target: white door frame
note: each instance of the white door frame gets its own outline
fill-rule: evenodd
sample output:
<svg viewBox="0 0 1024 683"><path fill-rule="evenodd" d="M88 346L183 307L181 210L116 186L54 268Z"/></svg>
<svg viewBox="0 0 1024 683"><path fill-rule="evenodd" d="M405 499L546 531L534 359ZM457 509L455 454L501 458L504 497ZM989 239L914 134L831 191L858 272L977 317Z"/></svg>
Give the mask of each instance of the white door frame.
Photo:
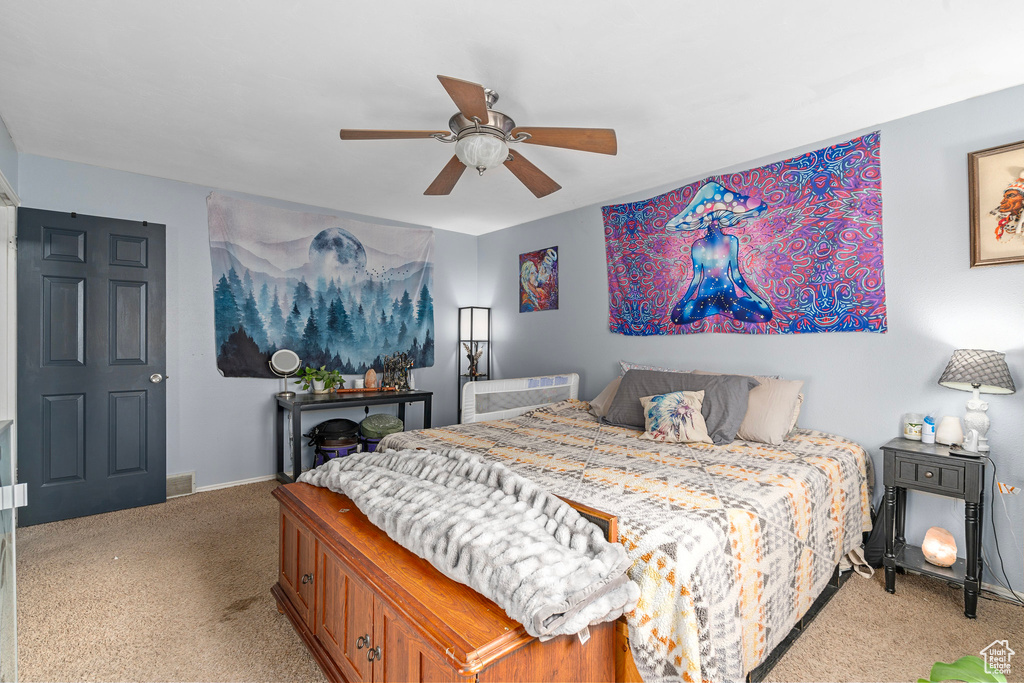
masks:
<svg viewBox="0 0 1024 683"><path fill-rule="evenodd" d="M21 204L19 197L5 177L0 172L0 265L0 349L0 419L16 420L17 405L17 207ZM17 463L17 422L12 426L12 456Z"/></svg>

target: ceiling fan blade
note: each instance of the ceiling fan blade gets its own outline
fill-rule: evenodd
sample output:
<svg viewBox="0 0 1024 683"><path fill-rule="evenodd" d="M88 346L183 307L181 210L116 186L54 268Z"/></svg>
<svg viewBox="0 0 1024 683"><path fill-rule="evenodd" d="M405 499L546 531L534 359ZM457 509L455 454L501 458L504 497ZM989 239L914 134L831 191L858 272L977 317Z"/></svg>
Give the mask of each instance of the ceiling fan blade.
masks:
<svg viewBox="0 0 1024 683"><path fill-rule="evenodd" d="M400 130L368 130L342 129L339 136L343 140L363 140L396 139L430 138L436 134L450 135L450 131L422 131Z"/></svg>
<svg viewBox="0 0 1024 683"><path fill-rule="evenodd" d="M538 199L561 189L561 186L527 160L517 151L509 151L510 157L503 163Z"/></svg>
<svg viewBox="0 0 1024 683"><path fill-rule="evenodd" d="M482 123L486 123L488 119L486 99L484 89L481 85L467 81L446 76L438 75L439 80L457 106L459 110L466 118L471 120L475 117Z"/></svg>
<svg viewBox="0 0 1024 683"><path fill-rule="evenodd" d="M616 136L614 129L540 127L517 127L512 132L513 136L521 132L529 133L531 137L525 143L612 155L616 155L617 150Z"/></svg>
<svg viewBox="0 0 1024 683"><path fill-rule="evenodd" d="M423 194L428 195L449 195L467 167L459 160L457 156L453 156Z"/></svg>

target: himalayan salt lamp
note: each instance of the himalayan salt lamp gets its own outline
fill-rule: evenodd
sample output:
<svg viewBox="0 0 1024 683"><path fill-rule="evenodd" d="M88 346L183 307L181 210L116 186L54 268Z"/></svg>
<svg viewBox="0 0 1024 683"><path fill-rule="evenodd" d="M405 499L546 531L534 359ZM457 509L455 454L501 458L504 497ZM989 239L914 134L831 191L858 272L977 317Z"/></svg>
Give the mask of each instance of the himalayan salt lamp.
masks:
<svg viewBox="0 0 1024 683"><path fill-rule="evenodd" d="M957 549L955 540L951 533L942 527L931 527L926 534L922 546L922 551L927 562L940 567L948 567L954 564L957 558Z"/></svg>
<svg viewBox="0 0 1024 683"><path fill-rule="evenodd" d="M365 388L377 388L377 375L374 369L370 367L365 374L364 380L365 384Z"/></svg>

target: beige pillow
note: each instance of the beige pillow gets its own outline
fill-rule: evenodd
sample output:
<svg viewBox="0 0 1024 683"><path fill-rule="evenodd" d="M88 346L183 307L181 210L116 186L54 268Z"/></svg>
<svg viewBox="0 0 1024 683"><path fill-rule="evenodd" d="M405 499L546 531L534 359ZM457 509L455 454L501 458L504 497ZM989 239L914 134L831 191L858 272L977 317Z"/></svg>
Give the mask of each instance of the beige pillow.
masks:
<svg viewBox="0 0 1024 683"><path fill-rule="evenodd" d="M797 428L797 424L802 405L804 401L804 396L801 392L797 397L797 401L792 417L792 422L790 428L790 433Z"/></svg>
<svg viewBox="0 0 1024 683"><path fill-rule="evenodd" d="M617 376L602 390L598 396L589 402L591 407L590 413L599 418L605 417L618 389L623 376Z"/></svg>
<svg viewBox="0 0 1024 683"><path fill-rule="evenodd" d="M797 380L787 380L764 376L754 375L761 384L749 392L747 413L737 433L737 438L745 440L778 445L783 443L795 427L803 400L803 396L800 391L804 382ZM694 374L702 374L713 375L722 373L694 370Z"/></svg>
<svg viewBox="0 0 1024 683"><path fill-rule="evenodd" d="M641 439L672 443L713 443L701 411L705 391L682 391L641 398L645 420L645 432L638 437Z"/></svg>

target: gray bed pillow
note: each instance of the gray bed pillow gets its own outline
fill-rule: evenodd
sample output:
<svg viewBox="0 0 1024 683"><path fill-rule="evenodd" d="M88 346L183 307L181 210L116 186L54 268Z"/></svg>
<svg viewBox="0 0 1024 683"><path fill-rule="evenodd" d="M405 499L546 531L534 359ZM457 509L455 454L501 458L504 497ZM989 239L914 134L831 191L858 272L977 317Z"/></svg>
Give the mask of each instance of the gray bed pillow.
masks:
<svg viewBox="0 0 1024 683"><path fill-rule="evenodd" d="M728 375L698 375L689 373L640 370L629 370L624 375L604 420L611 424L645 429L645 420L640 398L683 391L705 391L705 396L701 410L710 436L716 445L728 444L734 440L747 411L749 391L760 383L752 377Z"/></svg>

